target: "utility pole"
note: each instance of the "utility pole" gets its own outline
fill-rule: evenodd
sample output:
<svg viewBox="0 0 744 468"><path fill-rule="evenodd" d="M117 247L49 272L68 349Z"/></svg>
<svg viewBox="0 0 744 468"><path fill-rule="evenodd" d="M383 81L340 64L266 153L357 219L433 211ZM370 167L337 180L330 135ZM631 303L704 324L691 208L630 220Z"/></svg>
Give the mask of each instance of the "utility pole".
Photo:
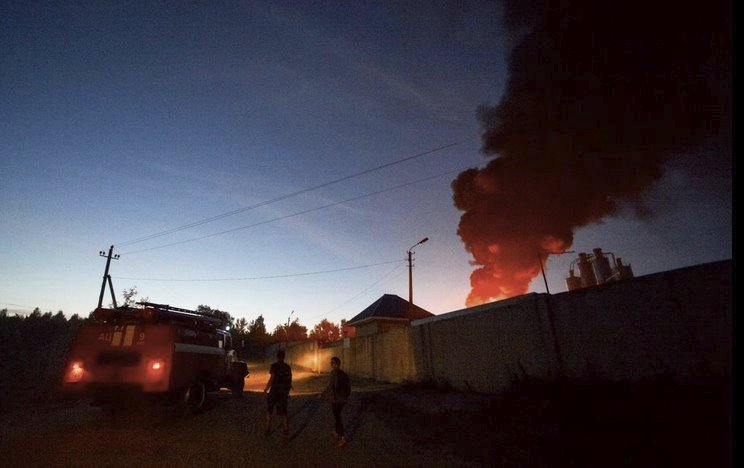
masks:
<svg viewBox="0 0 744 468"><path fill-rule="evenodd" d="M426 237L415 244L408 249L407 253L408 257L407 256L409 275L409 303L413 305L413 281L412 276L413 260L412 255L413 251L412 249L418 245L422 244L428 241L428 237Z"/></svg>
<svg viewBox="0 0 744 468"><path fill-rule="evenodd" d="M409 303L413 304L413 296L412 275L412 252L409 250L407 253L408 257L407 259L408 263L409 289Z"/></svg>
<svg viewBox="0 0 744 468"><path fill-rule="evenodd" d="M548 319L552 335L553 335L553 344L557 362L559 375L562 376L564 372L564 365L562 353L556 330L554 313L553 312L551 301L551 297L543 265L542 257L542 253L538 251L537 255L545 285L547 294L546 299L546 304ZM574 253L574 251L563 251L565 252L553 253L554 255L558 255L568 253ZM551 254L550 252L546 254L546 258Z"/></svg>
<svg viewBox="0 0 744 468"><path fill-rule="evenodd" d="M542 255L539 251L537 254L540 267L544 281L546 292L548 295L550 294L543 265L542 256Z"/></svg>
<svg viewBox="0 0 744 468"><path fill-rule="evenodd" d="M114 308L117 308L116 300L113 287L111 278L109 272L110 264L112 259L117 260L119 259L119 254L112 255L114 247L115 246L111 245L107 255L104 251L99 251L99 256L107 258L99 299L97 307L101 309L106 285L107 281L109 286Z"/></svg>
<svg viewBox="0 0 744 468"><path fill-rule="evenodd" d="M550 295L550 293L546 276L543 265L543 260L542 262L543 254L538 251L537 254L538 259L547 294ZM547 262L548 255L560 255L568 253L575 253L575 251L566 251L562 252L553 253L555 252L548 252L545 256Z"/></svg>

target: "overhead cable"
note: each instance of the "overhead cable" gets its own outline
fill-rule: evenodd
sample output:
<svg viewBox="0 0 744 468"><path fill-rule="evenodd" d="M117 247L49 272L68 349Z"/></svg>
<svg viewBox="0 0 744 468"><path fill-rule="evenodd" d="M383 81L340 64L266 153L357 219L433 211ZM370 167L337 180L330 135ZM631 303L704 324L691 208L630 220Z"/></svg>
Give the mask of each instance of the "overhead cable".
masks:
<svg viewBox="0 0 744 468"><path fill-rule="evenodd" d="M146 278L124 277L112 277L118 279L144 281L175 282L212 282L235 281L260 280L267 279L273 279L295 277L317 275L331 273L361 269L382 265L397 263L403 264L404 259L399 259L371 264L349 267L327 270L300 273L273 275L250 277L224 278L202 279L180 279Z"/></svg>
<svg viewBox="0 0 744 468"><path fill-rule="evenodd" d="M392 275L402 266L402 262L400 265L396 265L393 269L389 271L364 289L349 299L346 300L342 303L326 312L312 316L304 319L313 321L320 317L323 317L328 320L332 313L359 297L384 281L391 279Z"/></svg>
<svg viewBox="0 0 744 468"><path fill-rule="evenodd" d="M469 138L435 148L419 153L359 172L307 188L257 203L252 205L227 212L211 217L155 233L115 244L120 247L137 243L171 234L215 221L277 202L335 184L408 161L444 150L464 143L472 140L476 137Z"/></svg>
<svg viewBox="0 0 744 468"><path fill-rule="evenodd" d="M384 189L364 194L340 201L277 217L251 224L196 237L143 249L121 253L120 256L131 255L192 242L247 229L305 214L350 202L406 187L415 184L435 179L443 176L462 171L465 168L460 168L402 184Z"/></svg>
<svg viewBox="0 0 744 468"><path fill-rule="evenodd" d="M402 264L401 265L397 265L391 270L379 279L371 284L369 286L341 304L326 312L326 315L329 315L347 304L352 301L356 299L371 289L390 277Z"/></svg>

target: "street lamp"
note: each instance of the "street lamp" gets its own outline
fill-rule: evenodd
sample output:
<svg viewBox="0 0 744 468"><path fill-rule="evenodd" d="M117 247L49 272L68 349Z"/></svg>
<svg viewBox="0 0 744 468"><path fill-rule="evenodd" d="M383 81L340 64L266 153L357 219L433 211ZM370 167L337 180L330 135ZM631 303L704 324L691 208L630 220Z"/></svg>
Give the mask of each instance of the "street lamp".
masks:
<svg viewBox="0 0 744 468"><path fill-rule="evenodd" d="M538 259L545 285L547 294L550 294L546 277L543 265L542 258L543 253L538 251L537 253ZM563 252L559 252L555 253L551 252L546 253L545 257L547 261L547 256L551 254L556 255L560 255L568 253L575 253L575 251L565 251Z"/></svg>
<svg viewBox="0 0 744 468"><path fill-rule="evenodd" d="M421 240L409 248L407 252L408 256L409 281L409 303L413 304L413 296L412 273L412 249L415 247L428 241L430 238L426 237Z"/></svg>
<svg viewBox="0 0 744 468"><path fill-rule="evenodd" d="M288 317L287 324L285 328L285 333L287 342L289 342L289 330L291 317L294 313L294 311L293 309Z"/></svg>

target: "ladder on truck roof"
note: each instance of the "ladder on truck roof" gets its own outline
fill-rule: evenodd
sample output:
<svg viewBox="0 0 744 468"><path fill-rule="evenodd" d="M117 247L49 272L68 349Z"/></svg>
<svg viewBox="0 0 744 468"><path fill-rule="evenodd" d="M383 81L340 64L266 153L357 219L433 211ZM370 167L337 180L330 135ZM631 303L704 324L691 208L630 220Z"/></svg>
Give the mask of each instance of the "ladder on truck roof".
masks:
<svg viewBox="0 0 744 468"><path fill-rule="evenodd" d="M136 303L153 309L159 314L167 315L169 316L186 318L187 317L197 319L219 327L225 322L221 319L191 310L175 307L169 305L146 302L138 302Z"/></svg>

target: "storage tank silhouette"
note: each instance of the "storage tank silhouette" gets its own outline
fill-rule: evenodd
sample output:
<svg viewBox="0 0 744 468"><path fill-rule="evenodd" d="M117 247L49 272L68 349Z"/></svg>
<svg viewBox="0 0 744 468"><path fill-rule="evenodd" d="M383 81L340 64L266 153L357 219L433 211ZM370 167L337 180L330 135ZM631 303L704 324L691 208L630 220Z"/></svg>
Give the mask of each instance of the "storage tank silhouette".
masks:
<svg viewBox="0 0 744 468"><path fill-rule="evenodd" d="M579 256L578 264L582 287L586 287L593 286L597 284L597 282L592 263L590 261L589 256L585 253L580 253Z"/></svg>
<svg viewBox="0 0 744 468"><path fill-rule="evenodd" d="M582 288L582 283L580 277L575 276L574 269L569 269L569 276L566 280L566 286L568 291L571 291Z"/></svg>
<svg viewBox="0 0 744 468"><path fill-rule="evenodd" d="M609 260L606 255L603 254L601 248L594 248L593 251L594 254L591 260L595 275L597 284L601 284L609 280L613 275Z"/></svg>
<svg viewBox="0 0 744 468"><path fill-rule="evenodd" d="M616 266L618 271L618 275L619 279L626 279L633 278L634 276L632 269L630 265L624 265L620 257L617 257L616 262Z"/></svg>
<svg viewBox="0 0 744 468"><path fill-rule="evenodd" d="M616 258L612 252L605 252L600 248L593 248L592 254L582 253L578 253L578 258L571 262L571 266L569 269L569 277L566 278L566 286L568 291L572 291L578 289L597 285L612 281L628 279L634 276L630 265L623 264L620 258ZM574 265L578 265L579 273L579 277L575 276ZM609 256L613 257L611 264Z"/></svg>

